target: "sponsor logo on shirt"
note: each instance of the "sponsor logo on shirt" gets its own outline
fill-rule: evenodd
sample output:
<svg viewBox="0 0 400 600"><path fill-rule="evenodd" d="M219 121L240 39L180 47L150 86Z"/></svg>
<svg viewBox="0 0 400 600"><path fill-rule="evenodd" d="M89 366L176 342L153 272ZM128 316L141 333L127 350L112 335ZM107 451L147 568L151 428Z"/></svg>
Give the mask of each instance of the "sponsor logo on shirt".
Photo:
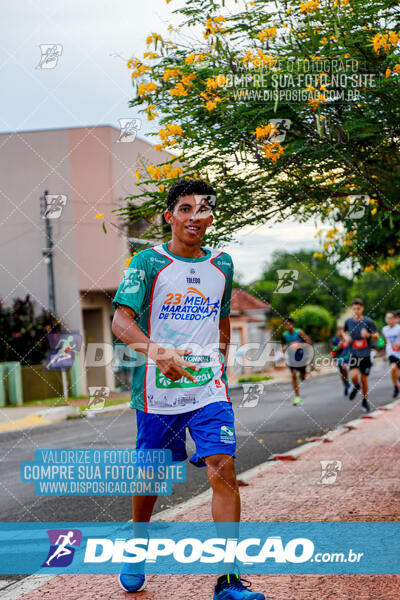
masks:
<svg viewBox="0 0 400 600"><path fill-rule="evenodd" d="M187 371L196 377L197 383L194 383L185 377L183 377L176 381L171 380L166 377L157 367L156 370L156 387L160 389L183 388L188 388L199 387L204 385L208 383L212 380L214 375L211 367L198 368L200 369L198 371L188 368Z"/></svg>
<svg viewBox="0 0 400 600"><path fill-rule="evenodd" d="M189 284L200 284L201 282L200 278L196 277L186 277L186 282Z"/></svg>
<svg viewBox="0 0 400 600"><path fill-rule="evenodd" d="M227 266L231 266L231 263L226 261L220 260L218 260L218 263L221 265Z"/></svg>

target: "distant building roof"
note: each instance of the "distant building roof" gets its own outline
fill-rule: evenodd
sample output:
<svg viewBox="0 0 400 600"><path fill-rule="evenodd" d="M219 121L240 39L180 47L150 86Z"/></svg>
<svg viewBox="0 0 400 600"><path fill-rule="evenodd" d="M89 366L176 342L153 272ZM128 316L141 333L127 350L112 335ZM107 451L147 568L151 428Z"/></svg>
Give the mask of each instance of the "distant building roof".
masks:
<svg viewBox="0 0 400 600"><path fill-rule="evenodd" d="M231 303L231 311L234 312L261 311L266 311L270 309L270 304L265 302L261 300L241 289L235 288L232 290Z"/></svg>

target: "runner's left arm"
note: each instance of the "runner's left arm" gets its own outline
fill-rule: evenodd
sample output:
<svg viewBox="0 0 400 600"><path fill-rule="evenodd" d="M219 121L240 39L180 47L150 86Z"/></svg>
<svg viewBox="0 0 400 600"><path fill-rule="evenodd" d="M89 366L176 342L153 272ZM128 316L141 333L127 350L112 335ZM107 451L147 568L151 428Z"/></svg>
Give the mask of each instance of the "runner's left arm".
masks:
<svg viewBox="0 0 400 600"><path fill-rule="evenodd" d="M220 343L219 348L224 357L226 364L227 352L229 347L230 341L231 332L230 323L230 318L229 316L220 320L219 326L220 338Z"/></svg>
<svg viewBox="0 0 400 600"><path fill-rule="evenodd" d="M309 336L303 332L304 331L300 329L298 332L299 334L306 343L311 345L312 343L312 342Z"/></svg>
<svg viewBox="0 0 400 600"><path fill-rule="evenodd" d="M229 255L225 253L220 257L224 259L223 263L216 260L215 263L225 274L225 286L221 304L221 309L219 323L219 330L220 334L219 339L219 348L224 357L225 364L229 347L231 334L230 321L230 306L231 300L234 268L232 260Z"/></svg>
<svg viewBox="0 0 400 600"><path fill-rule="evenodd" d="M370 338L375 340L379 339L380 335L378 330L375 324L372 320L373 319L368 319L366 322L367 326L366 329L368 333Z"/></svg>

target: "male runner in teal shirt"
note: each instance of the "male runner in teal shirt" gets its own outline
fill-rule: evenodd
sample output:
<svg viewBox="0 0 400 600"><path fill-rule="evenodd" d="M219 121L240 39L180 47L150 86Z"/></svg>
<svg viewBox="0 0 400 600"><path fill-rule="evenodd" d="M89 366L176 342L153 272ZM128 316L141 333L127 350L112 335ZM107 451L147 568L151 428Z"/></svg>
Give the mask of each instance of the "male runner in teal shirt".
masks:
<svg viewBox="0 0 400 600"><path fill-rule="evenodd" d="M123 342L146 357L133 371L131 407L136 409L137 423L137 449L171 449L173 461L187 458L185 444L187 426L197 450L190 460L196 466L205 466L213 492L212 515L215 522L239 523L240 519L240 501L234 461L236 442L233 413L224 363L230 338L230 301L233 273L232 260L228 254L201 246L202 238L213 220L212 212L216 202L215 190L204 181L183 179L175 183L168 192L165 219L172 229L172 240L139 253L132 260L114 299L116 310L113 322L113 333ZM236 572L231 571L219 577L214 590L214 600L265 600L264 594L249 591ZM135 592L144 590L147 576L131 563L124 563L119 580L124 591ZM133 522L145 523L150 520L157 496L133 496Z"/></svg>

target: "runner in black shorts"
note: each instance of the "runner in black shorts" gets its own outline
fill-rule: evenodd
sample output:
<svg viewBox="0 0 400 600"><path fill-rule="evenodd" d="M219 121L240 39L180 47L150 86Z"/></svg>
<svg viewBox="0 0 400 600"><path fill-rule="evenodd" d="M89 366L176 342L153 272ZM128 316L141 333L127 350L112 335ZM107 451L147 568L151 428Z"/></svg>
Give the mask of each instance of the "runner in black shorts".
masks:
<svg viewBox="0 0 400 600"><path fill-rule="evenodd" d="M338 327L337 329L336 336L332 339L331 344L331 355L336 361L341 377L342 382L344 387L344 395L347 397L350 386L348 379L348 365L350 357L349 352L348 343L345 338L343 327Z"/></svg>
<svg viewBox="0 0 400 600"><path fill-rule="evenodd" d="M293 318L287 317L284 321L284 325L286 330L284 333L285 344L282 351L286 352L290 346L293 354L289 359L288 365L291 371L292 379L292 383L295 395L293 402L294 405L301 404L302 400L299 394L299 386L297 376L299 372L301 381L304 381L306 377L306 366L304 363L304 348L305 344L311 345L311 339L300 329L295 327L295 322Z"/></svg>
<svg viewBox="0 0 400 600"><path fill-rule="evenodd" d="M371 339L379 339L379 333L374 322L370 318L362 316L364 305L362 299L356 298L352 302L353 317L346 320L344 330L347 334L346 338L349 343L350 361L349 359L350 375L354 387L349 396L349 400L353 400L360 389L360 373L361 375L361 384L363 396L362 403L363 411L370 412L370 406L368 400L368 377L372 365L371 358Z"/></svg>

